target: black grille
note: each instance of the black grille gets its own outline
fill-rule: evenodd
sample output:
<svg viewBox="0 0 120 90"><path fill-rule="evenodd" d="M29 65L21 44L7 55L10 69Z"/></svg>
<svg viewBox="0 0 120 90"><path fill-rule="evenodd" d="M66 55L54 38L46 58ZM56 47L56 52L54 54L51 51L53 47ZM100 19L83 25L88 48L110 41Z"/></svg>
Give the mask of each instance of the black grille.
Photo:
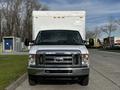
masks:
<svg viewBox="0 0 120 90"><path fill-rule="evenodd" d="M80 59L80 55L78 54L44 54L42 55L37 55L37 60L36 61L38 65L47 65L45 66L49 65L53 65L56 66L54 65L60 66L64 66L62 65L66 66L64 65L68 66L67 65L71 66L76 65L80 65L81 60Z"/></svg>
<svg viewBox="0 0 120 90"><path fill-rule="evenodd" d="M36 57L36 64L39 65L43 65L44 63L44 55L41 55L37 54Z"/></svg>
<svg viewBox="0 0 120 90"><path fill-rule="evenodd" d="M52 55L45 55L45 65L72 65L73 62L72 55L60 54L54 54Z"/></svg>

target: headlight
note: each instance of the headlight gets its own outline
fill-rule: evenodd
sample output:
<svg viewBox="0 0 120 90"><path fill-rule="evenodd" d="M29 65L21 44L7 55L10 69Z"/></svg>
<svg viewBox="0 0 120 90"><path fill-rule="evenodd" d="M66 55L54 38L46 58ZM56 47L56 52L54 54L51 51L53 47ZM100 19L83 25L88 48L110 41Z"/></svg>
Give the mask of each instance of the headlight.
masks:
<svg viewBox="0 0 120 90"><path fill-rule="evenodd" d="M89 55L87 54L82 54L82 65L89 65Z"/></svg>
<svg viewBox="0 0 120 90"><path fill-rule="evenodd" d="M30 55L29 56L29 61L28 65L30 66L31 65L35 65L35 59L36 55L34 54Z"/></svg>

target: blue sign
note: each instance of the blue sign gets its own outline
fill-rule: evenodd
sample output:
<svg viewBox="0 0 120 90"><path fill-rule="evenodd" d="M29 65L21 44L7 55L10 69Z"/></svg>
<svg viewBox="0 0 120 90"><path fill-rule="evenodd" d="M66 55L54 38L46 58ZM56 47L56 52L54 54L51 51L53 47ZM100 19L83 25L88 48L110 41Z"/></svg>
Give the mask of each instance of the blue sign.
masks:
<svg viewBox="0 0 120 90"><path fill-rule="evenodd" d="M4 41L5 50L12 50L13 48L13 38L5 38Z"/></svg>

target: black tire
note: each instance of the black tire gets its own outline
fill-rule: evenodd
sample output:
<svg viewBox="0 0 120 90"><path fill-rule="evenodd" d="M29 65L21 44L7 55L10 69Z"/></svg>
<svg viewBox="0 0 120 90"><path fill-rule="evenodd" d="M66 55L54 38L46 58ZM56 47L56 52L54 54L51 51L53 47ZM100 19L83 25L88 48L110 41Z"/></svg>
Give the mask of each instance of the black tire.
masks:
<svg viewBox="0 0 120 90"><path fill-rule="evenodd" d="M87 86L89 83L89 75L85 75L85 76L80 77L78 83L83 86Z"/></svg>
<svg viewBox="0 0 120 90"><path fill-rule="evenodd" d="M28 79L29 85L33 86L37 84L35 79L32 77L34 76L28 75Z"/></svg>

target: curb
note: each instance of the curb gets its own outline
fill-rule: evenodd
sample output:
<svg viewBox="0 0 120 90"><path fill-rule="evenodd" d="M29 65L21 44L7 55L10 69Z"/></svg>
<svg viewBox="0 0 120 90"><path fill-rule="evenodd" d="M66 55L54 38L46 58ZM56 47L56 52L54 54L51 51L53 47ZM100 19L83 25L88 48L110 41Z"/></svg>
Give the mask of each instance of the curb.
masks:
<svg viewBox="0 0 120 90"><path fill-rule="evenodd" d="M25 80L27 77L27 73L24 74L19 78L7 87L6 86L5 90L15 90L24 80L25 82Z"/></svg>

